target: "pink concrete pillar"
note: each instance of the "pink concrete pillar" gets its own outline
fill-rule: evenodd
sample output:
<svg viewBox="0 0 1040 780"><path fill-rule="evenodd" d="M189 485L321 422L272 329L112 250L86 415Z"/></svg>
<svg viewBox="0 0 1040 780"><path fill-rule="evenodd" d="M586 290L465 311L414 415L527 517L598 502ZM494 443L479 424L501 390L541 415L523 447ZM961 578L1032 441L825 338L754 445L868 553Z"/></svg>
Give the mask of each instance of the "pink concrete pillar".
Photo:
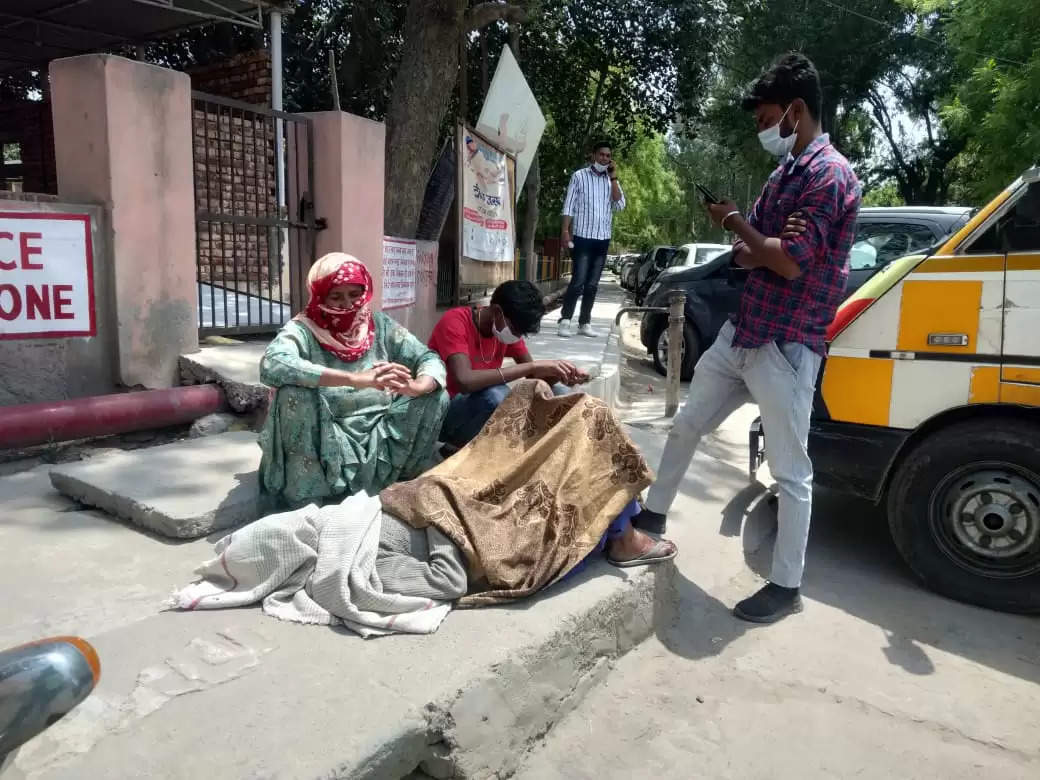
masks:
<svg viewBox="0 0 1040 780"><path fill-rule="evenodd" d="M56 60L49 66L59 195L68 200L100 202L111 211L111 249L115 315L118 334L119 380L127 386L166 387L178 384L178 359L181 354L198 350L198 327L190 79L186 74L115 56L99 54Z"/></svg>
<svg viewBox="0 0 1040 780"><path fill-rule="evenodd" d="M375 308L382 304L382 247L384 210L385 128L383 124L342 112L328 111L306 114L314 121L314 194L317 216L327 218L328 228L318 233L316 249L319 257L330 251L342 251L356 256L366 264L375 281Z"/></svg>

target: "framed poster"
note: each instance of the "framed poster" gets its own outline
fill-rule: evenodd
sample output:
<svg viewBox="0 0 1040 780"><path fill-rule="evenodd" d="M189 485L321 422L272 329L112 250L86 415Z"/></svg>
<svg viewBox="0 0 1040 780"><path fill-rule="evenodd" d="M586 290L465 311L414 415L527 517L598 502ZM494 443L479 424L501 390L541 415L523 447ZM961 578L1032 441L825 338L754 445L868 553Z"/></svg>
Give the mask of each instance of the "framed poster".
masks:
<svg viewBox="0 0 1040 780"><path fill-rule="evenodd" d="M417 246L415 241L383 236L383 290L382 309L391 309L412 306L416 301Z"/></svg>
<svg viewBox="0 0 1040 780"><path fill-rule="evenodd" d="M515 233L513 188L511 179L515 178L515 158L497 148L469 128L461 127L460 158L461 184L459 202L462 219L462 256L476 261L502 263L513 262L515 251Z"/></svg>

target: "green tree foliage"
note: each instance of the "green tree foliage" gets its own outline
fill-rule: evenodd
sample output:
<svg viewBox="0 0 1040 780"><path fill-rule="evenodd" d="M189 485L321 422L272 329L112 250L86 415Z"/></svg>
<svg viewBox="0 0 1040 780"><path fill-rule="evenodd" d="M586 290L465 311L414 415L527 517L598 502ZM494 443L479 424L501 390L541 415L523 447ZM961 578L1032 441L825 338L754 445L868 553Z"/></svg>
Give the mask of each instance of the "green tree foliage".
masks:
<svg viewBox="0 0 1040 780"><path fill-rule="evenodd" d="M716 89L704 130L741 160L751 161L758 152L753 134L739 132L746 119L736 103L740 93L765 65L784 51L799 50L811 58L820 72L824 95L822 123L834 143L852 162L868 191L887 181L895 180L902 200L912 203L946 203L957 168L954 163L966 143L964 135L941 122L938 112L955 76L951 58L944 44L947 29L943 19L933 14L920 14L900 0L827 0L766 3L759 0L739 0L729 6L735 17L734 32L723 50L724 73Z"/></svg>
<svg viewBox="0 0 1040 780"><path fill-rule="evenodd" d="M881 151L868 175L868 182L895 180L902 201L912 204L943 204L949 201L949 194L957 168L952 164L963 150L967 140L963 133L941 121L939 111L955 80L954 66L946 44L947 25L942 17L932 14L919 16L912 21L914 36L903 39L905 45L896 65L875 84L867 98L871 115L881 136Z"/></svg>
<svg viewBox="0 0 1040 780"><path fill-rule="evenodd" d="M854 150L847 148L845 119L853 114L881 78L899 65L901 56L905 55L908 35L901 30L907 26L910 11L896 0L842 0L833 4L823 0L771 2L763 0L735 0L728 5L733 18L733 33L723 47L722 63L730 76L720 96L730 100L780 54L790 51L802 52L812 59L820 74L824 95L822 119L824 129L854 163ZM864 15L877 20L880 24L864 21Z"/></svg>
<svg viewBox="0 0 1040 780"><path fill-rule="evenodd" d="M557 235L560 228L560 210L570 175L587 160L588 143L603 137L613 142L615 154L623 156L638 143L665 132L679 114L694 114L701 108L695 97L705 91L709 73L711 41L718 35L722 17L702 13L711 5L700 0L568 0L541 4L521 30L520 51L521 65L548 122L539 150L541 179L539 235ZM479 42L470 41L468 116L475 118L483 98ZM503 26L488 29L487 49L496 57L509 38Z"/></svg>
<svg viewBox="0 0 1040 780"><path fill-rule="evenodd" d="M682 195L682 201L687 220L687 242L694 241L720 242L728 240L723 231L712 224L703 205L703 198L695 186L699 183L720 198L732 198L743 211L749 211L774 165L755 140L755 146L744 156L735 154L729 146L718 141L713 134L703 133L695 137L677 135L671 144L670 155ZM744 137L755 138L754 127L748 116L742 113L739 117L740 125L733 128L733 141Z"/></svg>
<svg viewBox="0 0 1040 780"><path fill-rule="evenodd" d="M890 207L906 205L900 193L897 183L893 180L889 180L878 186L875 186L864 194L862 205L866 207Z"/></svg>
<svg viewBox="0 0 1040 780"><path fill-rule="evenodd" d="M1040 35L1040 12L1034 0L915 0L920 11L938 14L945 20L957 68L957 81L941 114L951 131L966 136L968 147L960 168L964 177L963 192L975 202L982 202L1003 188L1027 167L1040 161Z"/></svg>
<svg viewBox="0 0 1040 780"><path fill-rule="evenodd" d="M613 236L616 247L637 249L659 244L678 244L691 240L688 214L675 169L671 162L664 135L659 134L644 134L617 161L619 172L623 174L627 208L615 217Z"/></svg>

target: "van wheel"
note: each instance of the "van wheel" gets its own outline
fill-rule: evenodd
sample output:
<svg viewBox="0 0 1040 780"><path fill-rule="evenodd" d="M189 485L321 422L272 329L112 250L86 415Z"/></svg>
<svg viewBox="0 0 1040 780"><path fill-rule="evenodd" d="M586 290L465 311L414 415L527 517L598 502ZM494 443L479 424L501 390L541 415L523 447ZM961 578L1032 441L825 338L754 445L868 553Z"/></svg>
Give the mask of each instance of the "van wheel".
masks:
<svg viewBox="0 0 1040 780"><path fill-rule="evenodd" d="M1040 613L1040 448L1040 427L1029 422L989 420L956 425L929 437L915 447L898 468L888 492L888 522L896 546L909 566L929 587L952 598L993 609L1029 613Z"/></svg>
<svg viewBox="0 0 1040 780"><path fill-rule="evenodd" d="M689 382L693 376L696 363L700 356L700 345L697 333L687 320L683 326L683 343L681 349L680 380ZM656 371L663 376L667 376L667 358L669 342L668 337L667 317L664 317L664 323L654 339L653 360Z"/></svg>

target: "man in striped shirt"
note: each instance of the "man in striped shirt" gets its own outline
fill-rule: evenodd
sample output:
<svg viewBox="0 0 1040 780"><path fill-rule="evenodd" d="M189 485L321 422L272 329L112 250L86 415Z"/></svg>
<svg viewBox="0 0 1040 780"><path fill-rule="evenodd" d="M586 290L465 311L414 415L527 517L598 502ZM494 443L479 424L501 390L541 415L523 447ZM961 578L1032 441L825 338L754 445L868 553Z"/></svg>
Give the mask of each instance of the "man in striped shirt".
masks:
<svg viewBox="0 0 1040 780"><path fill-rule="evenodd" d="M579 334L591 337L595 336L591 326L591 313L611 239L613 213L624 209L626 204L613 161L610 143L602 140L591 147L591 164L575 172L571 177L563 208L562 242L572 250L572 273L570 283L565 293L558 332L560 337L569 337L572 333L571 322L578 299L582 299L579 321Z"/></svg>

